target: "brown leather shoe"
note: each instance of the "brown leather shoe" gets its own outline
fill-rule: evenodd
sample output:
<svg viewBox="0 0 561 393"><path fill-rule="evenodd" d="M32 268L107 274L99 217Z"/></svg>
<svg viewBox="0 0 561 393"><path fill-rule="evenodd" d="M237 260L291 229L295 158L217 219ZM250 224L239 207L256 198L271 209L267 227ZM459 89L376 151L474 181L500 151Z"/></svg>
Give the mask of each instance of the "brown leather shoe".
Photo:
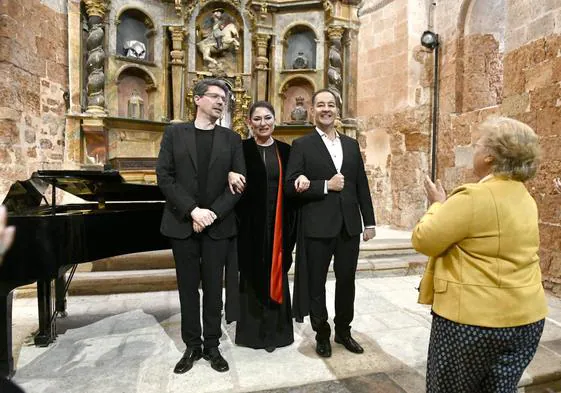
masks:
<svg viewBox="0 0 561 393"><path fill-rule="evenodd" d="M331 357L332 353L331 345L329 339L317 339L316 344L316 353L320 356L326 358Z"/></svg>
<svg viewBox="0 0 561 393"><path fill-rule="evenodd" d="M364 353L364 349L353 339L351 335L345 336L346 337L341 337L337 335L335 335L335 337L334 341L337 343L341 344L349 351L358 354Z"/></svg>
<svg viewBox="0 0 561 393"><path fill-rule="evenodd" d="M215 347L215 348L204 349L203 354L204 359L209 361L213 369L219 372L225 372L229 370L229 366L227 362L220 353L219 349Z"/></svg>
<svg viewBox="0 0 561 393"><path fill-rule="evenodd" d="M182 374L188 371L192 368L195 361L201 359L202 355L202 350L199 348L187 348L179 362L176 365L174 369L174 373L178 374Z"/></svg>

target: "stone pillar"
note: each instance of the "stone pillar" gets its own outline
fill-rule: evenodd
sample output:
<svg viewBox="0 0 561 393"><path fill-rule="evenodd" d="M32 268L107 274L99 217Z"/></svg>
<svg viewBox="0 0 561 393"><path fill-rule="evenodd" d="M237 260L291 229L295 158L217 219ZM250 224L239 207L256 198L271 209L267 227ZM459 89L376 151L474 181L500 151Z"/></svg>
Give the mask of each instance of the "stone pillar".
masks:
<svg viewBox="0 0 561 393"><path fill-rule="evenodd" d="M328 57L328 68L327 72L328 84L328 88L330 89L338 95L338 102L340 111L341 111L343 79L342 78L342 65L343 65L341 48L342 48L341 41L345 27L334 25L328 27L327 32L329 42Z"/></svg>
<svg viewBox="0 0 561 393"><path fill-rule="evenodd" d="M357 115L357 92L358 70L358 42L357 37L358 31L353 29L347 29L342 40L344 51L344 57L346 60L343 67L344 71L342 75L343 85L343 107L341 115L343 119L351 118L354 119Z"/></svg>
<svg viewBox="0 0 561 393"><path fill-rule="evenodd" d="M256 50L255 65L254 65L256 80L256 87L257 85L256 93L257 95L256 100L267 100L268 74L269 70L268 66L269 62L268 53L268 43L271 36L269 34L257 33L254 38L254 43Z"/></svg>
<svg viewBox="0 0 561 393"><path fill-rule="evenodd" d="M170 122L179 122L183 121L183 108L184 110L183 102L184 82L185 52L183 49L183 44L185 33L183 27L175 26L169 27L172 37L172 49L170 53L171 57L172 79L172 90L173 112L173 118Z"/></svg>
<svg viewBox="0 0 561 393"><path fill-rule="evenodd" d="M105 54L103 46L104 42L104 28L103 23L107 5L104 0L84 0L88 17L88 23L89 31L87 39L87 48L88 54L86 66L88 75L87 90L88 97L87 100L87 112L94 114L105 114L105 100L104 93L105 77L104 72Z"/></svg>

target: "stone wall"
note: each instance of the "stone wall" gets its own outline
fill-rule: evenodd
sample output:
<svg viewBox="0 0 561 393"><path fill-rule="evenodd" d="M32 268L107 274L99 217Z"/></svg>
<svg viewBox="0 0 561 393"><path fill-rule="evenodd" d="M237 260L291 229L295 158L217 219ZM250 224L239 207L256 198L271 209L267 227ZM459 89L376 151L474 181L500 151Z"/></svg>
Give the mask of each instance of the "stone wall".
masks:
<svg viewBox="0 0 561 393"><path fill-rule="evenodd" d="M64 154L64 124L65 102L62 95L67 88L67 21L65 9L56 2L33 0L5 0L0 3L0 201L4 197L11 183L18 179L26 179L34 170L42 168L54 169L61 166Z"/></svg>
<svg viewBox="0 0 561 393"><path fill-rule="evenodd" d="M427 53L419 49L418 42L410 39L423 31L416 15L422 7L415 1L400 0L388 1L365 1L360 13L358 79L357 94L359 126L359 141L364 151L366 168L369 178L378 223L410 228L424 210L425 197L420 182L429 166L427 153L430 145L429 126L430 81L425 63L432 61Z"/></svg>
<svg viewBox="0 0 561 393"><path fill-rule="evenodd" d="M501 115L515 118L529 124L538 134L542 151L541 163L537 177L526 185L537 202L540 216L541 249L540 254L545 286L561 296L561 196L555 194L552 187L552 178L561 175L561 142L559 126L561 122L561 29L556 21L561 21L561 7L556 3L547 1L535 6L516 0L505 1L506 20L502 21L503 34L498 33L496 18L484 7L479 7L480 1L464 1L464 9L460 9L459 26L443 44L443 56L440 97L441 103L438 154L439 175L443 180L446 188L451 189L461 183L475 180L472 173L473 141L478 137L474 132L478 124L491 115ZM479 22L489 19L487 30L474 31L470 24L471 19ZM442 28L446 31L449 27L449 18L442 20Z"/></svg>
<svg viewBox="0 0 561 393"><path fill-rule="evenodd" d="M473 143L477 137L475 130L480 122L492 115L510 116L529 124L539 135L542 151L542 159L538 176L526 185L537 202L540 214L541 255L545 286L561 295L561 197L553 192L552 179L561 174L561 5L555 0L533 3L521 0L492 0L439 1L432 13L421 11L410 2L396 0L365 2L361 12L358 106L362 129L360 140L364 150L379 222L410 229L425 210L425 198L420 187L422 175L430 168L430 146L433 73L433 53L419 48L418 18L424 18L424 24L440 35L440 54L437 164L438 174L447 190L476 179L472 173ZM403 16L407 19L405 32L399 32Z"/></svg>
<svg viewBox="0 0 561 393"><path fill-rule="evenodd" d="M527 183L528 189L537 202L540 216L541 248L540 252L542 268L546 287L561 296L561 196L553 192L552 183L554 177L561 175L561 88L561 35L555 34L535 40L507 53L504 57L504 98L502 104L457 114L445 114L449 119L441 130L441 138L439 146L439 176L443 178L445 186L450 189L463 182L475 180L471 174L473 150L471 144L476 137L474 131L478 123L492 115L501 115L515 118L531 126L539 136L542 153L540 168L536 177ZM469 90L464 97L464 101L472 99Z"/></svg>

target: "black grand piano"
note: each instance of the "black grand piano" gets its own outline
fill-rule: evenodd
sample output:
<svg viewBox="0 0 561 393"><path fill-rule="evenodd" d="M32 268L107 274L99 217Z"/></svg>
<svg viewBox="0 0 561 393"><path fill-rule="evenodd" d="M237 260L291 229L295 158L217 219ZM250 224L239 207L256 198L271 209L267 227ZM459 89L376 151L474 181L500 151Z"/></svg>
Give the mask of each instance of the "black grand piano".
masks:
<svg viewBox="0 0 561 393"><path fill-rule="evenodd" d="M117 170L81 171L48 170L35 172L29 180L14 183L4 201L8 211L8 225L16 225L16 235L13 247L4 255L4 262L0 269L0 376L10 377L14 372L12 349L12 291L19 286L37 282L39 329L35 337L35 345L48 346L56 337L56 315L66 313L66 292L77 264L117 255L170 248L169 242L158 232L164 204L164 197L156 185L126 183ZM56 205L57 193L59 189L83 199L84 203Z"/></svg>

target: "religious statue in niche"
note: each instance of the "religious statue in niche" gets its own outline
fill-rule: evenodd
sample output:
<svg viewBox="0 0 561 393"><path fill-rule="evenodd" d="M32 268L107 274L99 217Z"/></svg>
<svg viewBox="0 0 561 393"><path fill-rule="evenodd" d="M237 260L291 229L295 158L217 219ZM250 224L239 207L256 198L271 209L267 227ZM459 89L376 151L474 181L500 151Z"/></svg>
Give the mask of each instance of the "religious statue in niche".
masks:
<svg viewBox="0 0 561 393"><path fill-rule="evenodd" d="M300 96L296 96L298 97L295 97L296 105L292 111L291 112L291 116L292 122L290 123L306 123L308 116L307 110L304 106L304 97Z"/></svg>
<svg viewBox="0 0 561 393"><path fill-rule="evenodd" d="M135 40L130 40L125 42L124 46L125 56L129 57L141 59L145 59L146 57L146 48L145 44L139 41Z"/></svg>
<svg viewBox="0 0 561 393"><path fill-rule="evenodd" d="M128 117L135 119L144 119L144 100L140 96L137 90L135 88L132 92L130 97L128 101Z"/></svg>
<svg viewBox="0 0 561 393"><path fill-rule="evenodd" d="M210 70L236 72L235 67L236 63L234 54L240 47L238 27L234 24L234 19L222 8L218 8L213 10L211 15L204 19L199 27L199 32L203 38L197 43L197 47L202 54L204 62Z"/></svg>
<svg viewBox="0 0 561 393"><path fill-rule="evenodd" d="M293 69L307 69L309 64L307 56L305 56L304 52L300 51L299 51L296 57L293 62Z"/></svg>

